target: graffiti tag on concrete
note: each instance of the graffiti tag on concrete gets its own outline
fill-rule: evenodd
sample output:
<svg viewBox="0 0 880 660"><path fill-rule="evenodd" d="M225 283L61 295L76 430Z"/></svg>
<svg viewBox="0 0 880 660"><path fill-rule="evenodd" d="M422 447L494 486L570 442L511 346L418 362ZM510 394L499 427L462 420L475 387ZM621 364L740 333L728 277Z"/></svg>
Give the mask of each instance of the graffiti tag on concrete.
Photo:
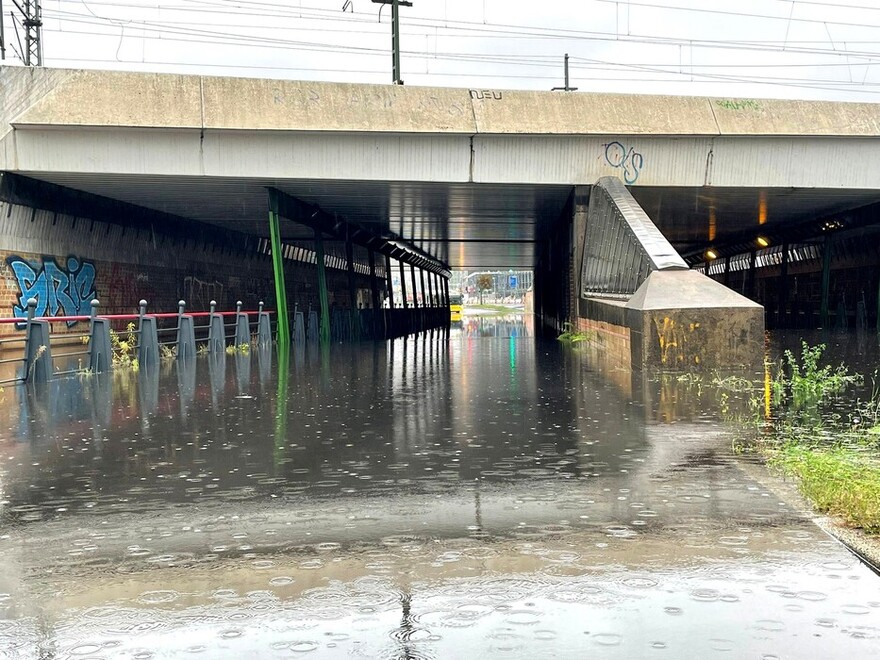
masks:
<svg viewBox="0 0 880 660"><path fill-rule="evenodd" d="M18 256L10 256L5 260L15 276L20 293L17 304L12 307L13 316L27 318L27 300L34 297L37 302L35 316L74 316L90 314L90 301L96 297L95 283L96 269L93 263L70 256L66 259L66 268L60 267L54 258L46 256L41 258L42 263L32 263ZM77 322L68 322L69 327Z"/></svg>
<svg viewBox="0 0 880 660"><path fill-rule="evenodd" d="M623 177L626 184L631 185L637 181L641 170L644 164L644 157L632 147L627 148L620 142L614 141L605 145L604 157L608 165L615 168L619 168L623 170Z"/></svg>

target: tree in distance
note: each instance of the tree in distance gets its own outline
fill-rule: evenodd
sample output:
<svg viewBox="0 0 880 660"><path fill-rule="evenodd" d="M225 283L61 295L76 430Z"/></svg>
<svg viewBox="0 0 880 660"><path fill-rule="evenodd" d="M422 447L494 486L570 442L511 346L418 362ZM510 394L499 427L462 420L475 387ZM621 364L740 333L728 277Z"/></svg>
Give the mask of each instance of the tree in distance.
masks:
<svg viewBox="0 0 880 660"><path fill-rule="evenodd" d="M493 287L494 283L494 278L488 274L481 274L476 277L476 285L480 295L480 304L483 305L483 293Z"/></svg>

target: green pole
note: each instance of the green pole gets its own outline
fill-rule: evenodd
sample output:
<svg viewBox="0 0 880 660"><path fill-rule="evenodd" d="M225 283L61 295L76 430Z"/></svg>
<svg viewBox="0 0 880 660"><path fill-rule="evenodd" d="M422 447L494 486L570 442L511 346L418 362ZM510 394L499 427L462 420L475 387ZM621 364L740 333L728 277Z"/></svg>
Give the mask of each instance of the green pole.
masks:
<svg viewBox="0 0 880 660"><path fill-rule="evenodd" d="M273 460L276 476L282 471L286 454L287 434L287 411L289 380L289 343L278 343L278 375L275 418L275 439L273 455Z"/></svg>
<svg viewBox="0 0 880 660"><path fill-rule="evenodd" d="M277 344L282 345L289 345L290 338L285 277L284 273L279 221L278 202L277 193L273 190L269 190L269 214L270 238L276 299L277 329Z"/></svg>
<svg viewBox="0 0 880 660"><path fill-rule="evenodd" d="M315 242L318 277L319 300L321 311L319 334L319 339L322 344L329 344L330 336L329 301L326 277L323 238L320 230L315 229Z"/></svg>

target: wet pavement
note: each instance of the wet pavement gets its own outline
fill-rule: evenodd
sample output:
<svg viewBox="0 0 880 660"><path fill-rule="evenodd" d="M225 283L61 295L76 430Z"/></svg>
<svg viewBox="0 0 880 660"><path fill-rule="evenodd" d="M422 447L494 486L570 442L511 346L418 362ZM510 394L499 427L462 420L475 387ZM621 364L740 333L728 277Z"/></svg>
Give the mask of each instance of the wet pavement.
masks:
<svg viewBox="0 0 880 660"><path fill-rule="evenodd" d="M880 658L880 579L777 494L762 468L733 453L735 396L708 405L704 392L685 391L677 380L639 380L552 341L537 341L525 317L479 318L453 328L387 344L332 347L329 351L292 349L287 371L268 353L207 358L124 377L85 376L53 383L45 393L8 388L0 394L0 658L473 658Z"/></svg>

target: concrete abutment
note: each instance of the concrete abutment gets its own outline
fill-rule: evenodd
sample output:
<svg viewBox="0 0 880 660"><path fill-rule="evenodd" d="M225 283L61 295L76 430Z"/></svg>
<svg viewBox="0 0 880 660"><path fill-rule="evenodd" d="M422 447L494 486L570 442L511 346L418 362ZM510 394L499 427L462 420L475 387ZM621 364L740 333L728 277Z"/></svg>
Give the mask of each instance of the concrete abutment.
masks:
<svg viewBox="0 0 880 660"><path fill-rule="evenodd" d="M764 339L764 307L689 267L646 215L623 184L616 179L603 178L591 189L575 188L564 218L547 240L546 259L551 274L556 267L557 281L564 284L555 290L546 285L540 288L542 325L549 331L560 331L563 319L567 319L575 329L587 333L612 365L624 368L674 370L727 369L757 370L763 361Z"/></svg>

